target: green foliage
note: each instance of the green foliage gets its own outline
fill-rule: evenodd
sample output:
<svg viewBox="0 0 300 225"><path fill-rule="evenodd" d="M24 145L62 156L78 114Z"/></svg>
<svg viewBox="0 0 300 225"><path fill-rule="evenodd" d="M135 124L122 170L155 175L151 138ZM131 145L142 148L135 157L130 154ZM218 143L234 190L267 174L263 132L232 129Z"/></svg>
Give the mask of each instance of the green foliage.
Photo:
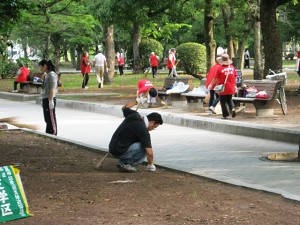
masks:
<svg viewBox="0 0 300 225"><path fill-rule="evenodd" d="M151 52L155 52L157 56L158 56L161 58L163 54L163 47L161 43L153 39L149 39L151 38L147 39L143 39L139 47L140 52L140 56L142 65L143 68L148 67L149 67L149 57L151 53Z"/></svg>
<svg viewBox="0 0 300 225"><path fill-rule="evenodd" d="M0 7L1 20L0 21L0 35L7 36L13 28L13 26L18 20L22 11L28 7L29 7L28 3L24 0L1 0Z"/></svg>
<svg viewBox="0 0 300 225"><path fill-rule="evenodd" d="M8 78L9 77L13 77L17 72L19 68L18 65L12 62L10 62L2 61L0 65L0 75L2 79Z"/></svg>
<svg viewBox="0 0 300 225"><path fill-rule="evenodd" d="M33 67L32 62L30 59L26 58L20 58L15 61L17 61L17 65L24 64L27 68L31 69Z"/></svg>
<svg viewBox="0 0 300 225"><path fill-rule="evenodd" d="M206 69L206 49L204 45L196 43L190 42L186 43L184 43L178 46L176 50L177 50L177 54L178 58L180 61L178 66L186 71L187 74L192 74L205 73Z"/></svg>

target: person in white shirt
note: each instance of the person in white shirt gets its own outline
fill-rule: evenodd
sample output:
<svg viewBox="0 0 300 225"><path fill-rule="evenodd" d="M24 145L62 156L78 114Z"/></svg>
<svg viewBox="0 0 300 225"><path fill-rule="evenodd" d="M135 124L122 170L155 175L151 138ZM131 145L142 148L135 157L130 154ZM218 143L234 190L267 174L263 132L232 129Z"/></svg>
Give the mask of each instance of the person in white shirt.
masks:
<svg viewBox="0 0 300 225"><path fill-rule="evenodd" d="M97 82L99 83L98 86L99 88L103 88L104 76L104 72L106 67L106 72L108 72L107 62L106 59L105 55L103 55L101 50L98 50L98 54L94 57L93 64L94 67L95 65L95 71Z"/></svg>

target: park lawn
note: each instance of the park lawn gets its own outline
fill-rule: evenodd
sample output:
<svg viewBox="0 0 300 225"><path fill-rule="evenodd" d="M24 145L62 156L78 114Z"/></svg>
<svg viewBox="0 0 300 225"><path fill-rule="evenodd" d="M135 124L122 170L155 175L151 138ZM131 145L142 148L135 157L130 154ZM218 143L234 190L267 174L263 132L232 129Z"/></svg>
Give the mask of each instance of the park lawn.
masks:
<svg viewBox="0 0 300 225"><path fill-rule="evenodd" d="M105 85L101 92L118 92L118 90L130 90L132 93L132 90L136 90L138 80L145 78L144 74L134 74L128 73L123 76L118 75L114 77L113 82ZM62 73L61 79L63 87L59 89L59 93L74 93L81 92L82 75L80 73L74 74ZM297 73L293 70L288 70L288 80L286 89L288 90L289 88L293 89L297 88L300 84L300 79ZM16 78L9 78L7 79L0 79L0 91L9 92L13 89L13 83ZM159 73L157 79L153 79L151 74L147 74L147 79L151 80L154 86L159 89L163 86L164 80L167 76L167 73L161 74ZM99 91L97 81L94 73L90 73L90 77L88 85L89 89L85 92L92 92ZM249 80L253 79L253 70L243 70L243 80ZM192 88L201 85L200 79L194 78L192 84Z"/></svg>

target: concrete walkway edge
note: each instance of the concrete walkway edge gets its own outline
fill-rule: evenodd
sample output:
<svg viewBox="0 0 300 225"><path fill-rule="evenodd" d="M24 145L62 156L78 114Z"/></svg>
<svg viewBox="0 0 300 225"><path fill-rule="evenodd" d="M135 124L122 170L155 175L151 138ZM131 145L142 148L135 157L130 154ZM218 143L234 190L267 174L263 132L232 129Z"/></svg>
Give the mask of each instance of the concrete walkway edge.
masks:
<svg viewBox="0 0 300 225"><path fill-rule="evenodd" d="M214 118L208 118L199 116L185 115L174 113L157 111L162 115L164 123L180 126L217 132L232 134L264 139L295 144L300 144L300 131L291 129L277 128L269 126L230 120L222 120ZM57 102L57 106L78 110L103 114L120 117L122 118L121 105L110 105L98 103L93 103L80 101L59 99ZM0 98L15 101L34 101L39 105L41 101L39 95L23 95L12 93L0 92ZM156 109L140 109L139 112L143 117Z"/></svg>
<svg viewBox="0 0 300 225"><path fill-rule="evenodd" d="M226 133L270 140L290 143L295 144L300 143L300 131L288 129L278 128L263 125L253 124L238 121L214 119L215 118L207 118L198 116L177 114L176 113L162 112L158 112L162 115L164 123L180 126L217 132ZM57 103L58 107L64 107L79 110L104 114L114 116L122 117L121 105L111 105L95 103L90 103L79 101L74 101L58 99ZM152 109L140 109L139 112L142 115L146 115L155 110ZM36 99L37 104L40 104L40 100Z"/></svg>

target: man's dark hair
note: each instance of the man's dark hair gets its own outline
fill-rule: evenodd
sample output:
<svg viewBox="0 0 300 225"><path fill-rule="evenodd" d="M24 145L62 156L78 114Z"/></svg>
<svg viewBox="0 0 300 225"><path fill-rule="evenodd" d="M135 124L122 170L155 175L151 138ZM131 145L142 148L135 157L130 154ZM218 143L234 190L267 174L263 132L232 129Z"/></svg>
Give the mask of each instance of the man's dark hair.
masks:
<svg viewBox="0 0 300 225"><path fill-rule="evenodd" d="M154 121L156 125L157 124L158 124L162 125L163 123L163 121L161 115L159 113L153 112L154 113L149 113L151 114L147 115L148 121Z"/></svg>
<svg viewBox="0 0 300 225"><path fill-rule="evenodd" d="M149 91L149 95L154 98L157 97L158 93L156 89L155 88L151 88Z"/></svg>

